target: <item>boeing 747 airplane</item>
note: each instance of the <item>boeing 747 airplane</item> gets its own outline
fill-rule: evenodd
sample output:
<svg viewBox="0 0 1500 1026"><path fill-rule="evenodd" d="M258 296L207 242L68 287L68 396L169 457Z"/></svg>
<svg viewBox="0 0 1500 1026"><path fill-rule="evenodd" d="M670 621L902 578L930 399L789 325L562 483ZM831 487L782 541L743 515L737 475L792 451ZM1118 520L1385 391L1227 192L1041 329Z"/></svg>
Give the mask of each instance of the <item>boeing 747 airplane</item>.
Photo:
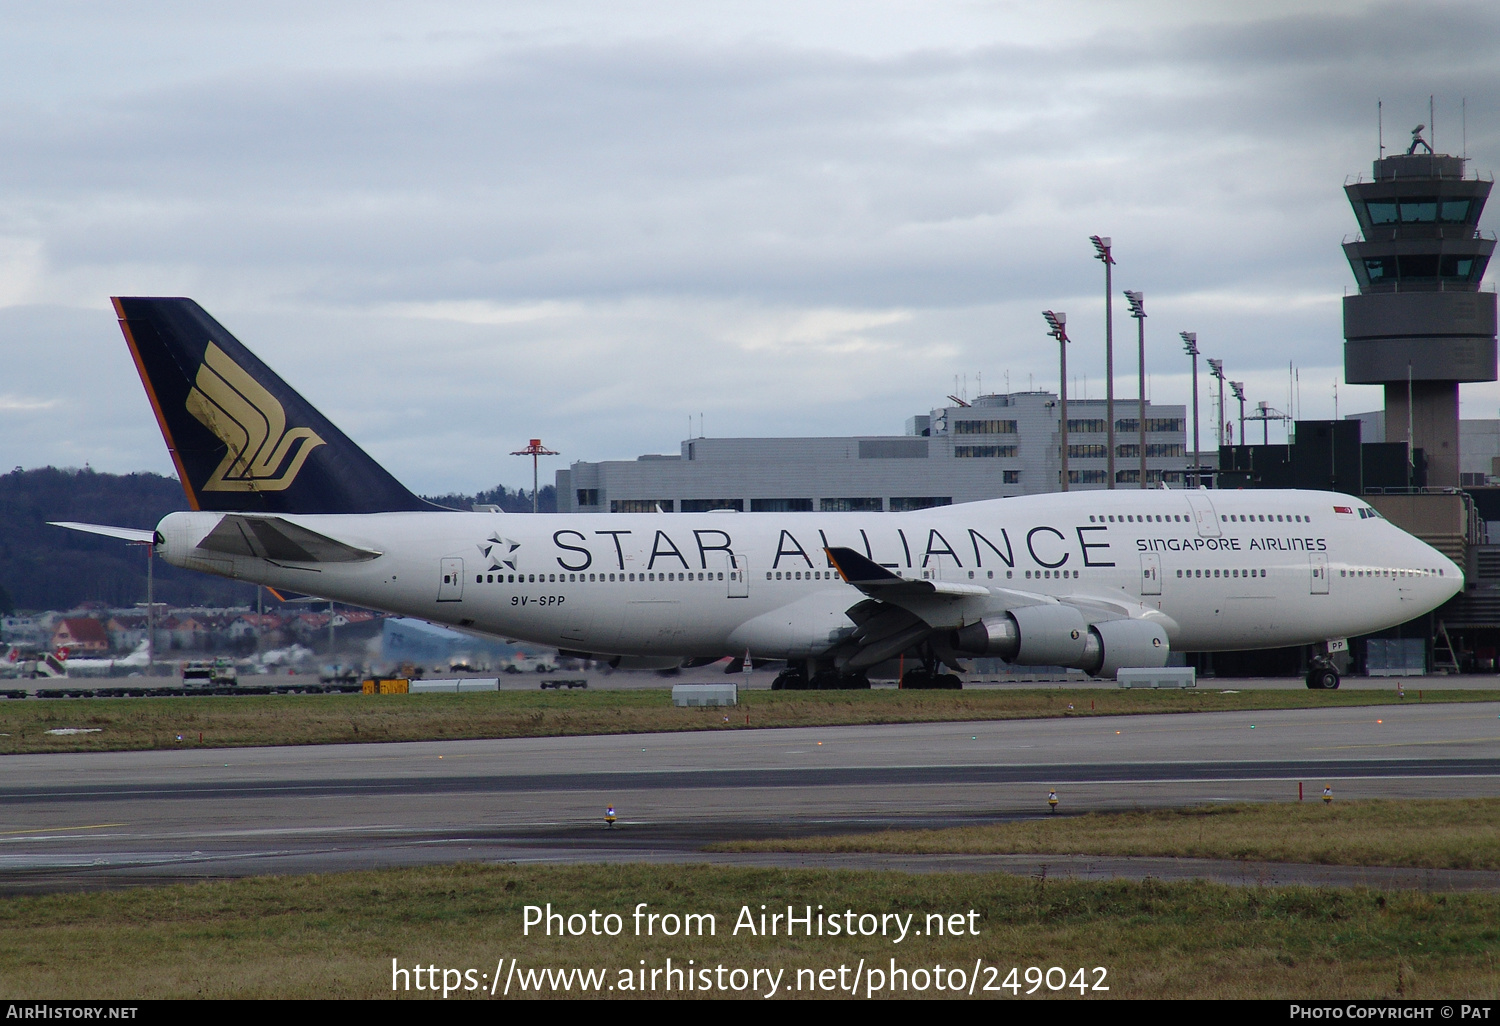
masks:
<svg viewBox="0 0 1500 1026"><path fill-rule="evenodd" d="M515 514L442 510L410 493L189 298L116 298L118 318L193 511L163 517L154 532L76 524L61 525L147 542L177 566L641 666L787 660L778 687L864 687L874 666L904 656L908 686L955 686L965 657L994 656L1019 664L1073 667L1104 677L1123 667L1163 667L1171 651L1218 651L1313 645L1309 687L1338 687L1329 647L1413 619L1439 606L1464 587L1456 564L1350 495L1302 491L1139 490L1074 492L991 500L899 513Z"/></svg>

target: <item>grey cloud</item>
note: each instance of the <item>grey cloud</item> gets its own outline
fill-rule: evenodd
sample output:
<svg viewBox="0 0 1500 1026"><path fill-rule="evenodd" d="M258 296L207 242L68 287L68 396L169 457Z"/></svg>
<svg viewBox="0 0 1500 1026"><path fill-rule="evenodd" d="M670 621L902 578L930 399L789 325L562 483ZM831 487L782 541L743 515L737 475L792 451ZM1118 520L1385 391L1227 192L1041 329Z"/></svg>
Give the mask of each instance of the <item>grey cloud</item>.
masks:
<svg viewBox="0 0 1500 1026"><path fill-rule="evenodd" d="M472 465L504 467L472 433L525 435L515 424L559 424L561 448L586 457L661 448L703 404L720 430L887 430L946 391L954 371L1049 372L1037 311L1070 307L1082 341L1102 334L1099 270L1086 241L1092 231L1115 236L1121 285L1147 290L1155 355L1165 373L1172 325L1195 327L1247 367L1272 376L1288 358L1338 364L1338 295L1351 281L1337 242L1355 226L1338 186L1373 156L1373 99L1385 96L1395 141L1411 126L1397 112L1438 91L1447 111L1471 96L1470 147L1481 167L1497 157L1493 112L1476 109L1497 91L1495 14L1482 5L1358 8L1354 10L1096 32L1040 45L966 39L873 55L767 41L713 42L678 34L623 42L498 40L485 58L433 66L303 61L153 82L133 93L101 88L53 102L13 94L0 121L0 145L22 157L0 166L0 237L40 240L45 264L36 301L101 304L103 291L191 291L297 384L380 455L448 487ZM737 346L736 319L774 336L776 319L818 309L904 312L906 319L780 353L783 379ZM382 305L450 300L577 303L582 312L503 328L381 317ZM0 319L0 341L77 329L60 312ZM832 395L796 377L867 364L861 396ZM32 413L36 445L60 424L56 411ZM1097 376L1098 355L1081 345L1077 366ZM852 337L875 348L839 359ZM15 356L40 381L39 356ZM118 346L105 313L100 344Z"/></svg>

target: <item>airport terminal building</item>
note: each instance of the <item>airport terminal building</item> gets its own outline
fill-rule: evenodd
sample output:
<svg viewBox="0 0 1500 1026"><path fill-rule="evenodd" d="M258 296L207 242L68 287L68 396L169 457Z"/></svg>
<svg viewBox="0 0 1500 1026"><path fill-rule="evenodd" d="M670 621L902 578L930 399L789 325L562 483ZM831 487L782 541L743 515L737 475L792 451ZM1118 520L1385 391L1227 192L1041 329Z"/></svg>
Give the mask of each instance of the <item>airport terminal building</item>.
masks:
<svg viewBox="0 0 1500 1026"><path fill-rule="evenodd" d="M696 438L683 441L677 455L644 455L633 461L577 462L555 475L559 512L695 512L722 509L755 512L804 511L898 511L1059 490L1061 441L1058 396L1039 391L981 396L972 403L947 406L908 419L905 434L886 436L776 438ZM1189 461L1185 407L1115 400L1116 487L1139 488L1140 416L1145 416L1148 487L1182 484ZM1108 425L1102 400L1068 400L1069 489L1107 488Z"/></svg>

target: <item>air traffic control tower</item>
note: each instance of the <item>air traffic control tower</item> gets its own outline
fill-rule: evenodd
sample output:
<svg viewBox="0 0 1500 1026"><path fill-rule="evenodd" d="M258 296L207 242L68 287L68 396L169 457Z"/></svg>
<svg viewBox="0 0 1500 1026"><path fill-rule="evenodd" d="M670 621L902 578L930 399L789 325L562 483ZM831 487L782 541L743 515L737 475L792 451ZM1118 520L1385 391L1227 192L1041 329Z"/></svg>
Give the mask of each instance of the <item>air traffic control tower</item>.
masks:
<svg viewBox="0 0 1500 1026"><path fill-rule="evenodd" d="M1345 368L1347 383L1385 385L1385 442L1407 442L1426 453L1428 487L1460 486L1459 442L1459 383L1497 380L1496 293L1479 289L1496 240L1479 232L1478 221L1494 182L1465 176L1466 158L1433 153L1417 126L1409 152L1375 160L1373 181L1360 180L1344 186L1361 228L1361 236L1343 245L1360 290L1344 298Z"/></svg>

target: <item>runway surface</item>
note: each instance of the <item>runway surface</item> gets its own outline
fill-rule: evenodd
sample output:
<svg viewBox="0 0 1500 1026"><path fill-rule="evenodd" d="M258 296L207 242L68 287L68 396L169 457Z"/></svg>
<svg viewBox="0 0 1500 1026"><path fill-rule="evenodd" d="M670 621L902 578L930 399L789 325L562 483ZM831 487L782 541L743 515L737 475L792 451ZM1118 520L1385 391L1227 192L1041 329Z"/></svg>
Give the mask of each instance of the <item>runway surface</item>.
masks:
<svg viewBox="0 0 1500 1026"><path fill-rule="evenodd" d="M1498 887L1500 874L1460 875L1166 860L755 855L707 857L699 849L714 840L917 826L946 826L1044 814L1047 789L1057 787L1064 812L1241 800L1296 800L1299 781L1310 801L1331 783L1337 800L1364 797L1447 797L1500 794L1500 702L1394 707L984 722L249 749L9 756L0 761L0 890L17 891L109 886L150 881L471 861L687 861L922 870L991 869L1087 876L1195 876L1239 882L1361 882L1376 886ZM620 826L604 830L603 810L613 803Z"/></svg>

